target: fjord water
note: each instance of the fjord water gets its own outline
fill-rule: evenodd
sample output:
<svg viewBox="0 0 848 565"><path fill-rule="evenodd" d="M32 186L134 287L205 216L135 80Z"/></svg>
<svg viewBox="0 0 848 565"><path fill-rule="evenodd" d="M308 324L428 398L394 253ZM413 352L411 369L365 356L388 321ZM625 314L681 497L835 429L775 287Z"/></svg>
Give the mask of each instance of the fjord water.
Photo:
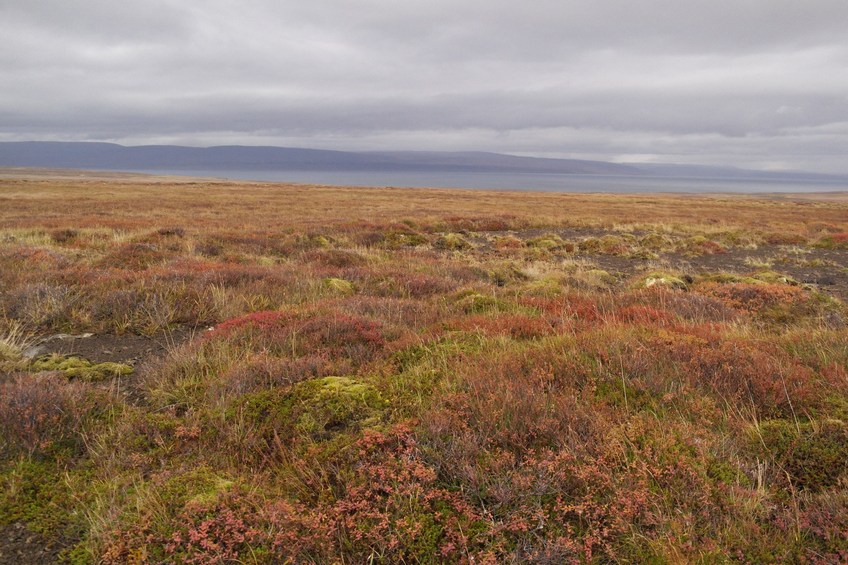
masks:
<svg viewBox="0 0 848 565"><path fill-rule="evenodd" d="M457 188L557 192L599 192L620 193L673 192L696 193L791 193L848 191L848 180L794 179L703 178L685 177L565 174L466 172L357 171L201 170L146 170L141 172L158 174L220 178L224 179L348 186Z"/></svg>

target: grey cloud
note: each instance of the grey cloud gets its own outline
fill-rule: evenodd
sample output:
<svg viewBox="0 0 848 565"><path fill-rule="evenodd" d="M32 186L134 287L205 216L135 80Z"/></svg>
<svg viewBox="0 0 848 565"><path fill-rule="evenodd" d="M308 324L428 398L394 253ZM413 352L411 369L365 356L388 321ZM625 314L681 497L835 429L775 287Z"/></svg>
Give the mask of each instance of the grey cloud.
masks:
<svg viewBox="0 0 848 565"><path fill-rule="evenodd" d="M844 0L717 0L711 3L650 0L639 2L537 0L528 6L505 0L356 1L156 1L144 2L9 0L0 7L0 31L6 43L0 54L0 139L98 139L132 143L161 142L280 144L348 149L480 149L539 155L609 159L622 158L778 166L848 172L832 148L846 148L848 112L848 41L843 37L848 8Z"/></svg>

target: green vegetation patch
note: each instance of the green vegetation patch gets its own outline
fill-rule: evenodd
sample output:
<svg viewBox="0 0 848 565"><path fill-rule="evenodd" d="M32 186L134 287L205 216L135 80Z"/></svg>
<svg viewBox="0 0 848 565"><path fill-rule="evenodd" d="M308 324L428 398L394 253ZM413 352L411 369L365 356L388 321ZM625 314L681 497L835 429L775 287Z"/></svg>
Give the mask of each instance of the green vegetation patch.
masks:
<svg viewBox="0 0 848 565"><path fill-rule="evenodd" d="M753 285L764 284L784 284L797 287L800 283L787 275L767 270L748 275L740 275L729 273L711 273L699 277L698 282L710 282L722 284L749 284Z"/></svg>
<svg viewBox="0 0 848 565"><path fill-rule="evenodd" d="M600 269L591 269L585 272L585 275L588 281L593 282L599 287L612 286L617 282L617 278L606 270Z"/></svg>
<svg viewBox="0 0 848 565"><path fill-rule="evenodd" d="M488 272L492 283L499 287L502 287L514 282L520 282L529 280L530 277L517 266L513 264L506 264L502 265L499 265Z"/></svg>
<svg viewBox="0 0 848 565"><path fill-rule="evenodd" d="M759 444L759 448L768 454L789 477L795 487L812 491L819 491L836 485L848 472L848 426L844 421L832 419L798 423L782 419L762 421L753 440Z"/></svg>
<svg viewBox="0 0 848 565"><path fill-rule="evenodd" d="M822 237L813 244L813 247L824 249L848 249L848 233L835 233Z"/></svg>
<svg viewBox="0 0 848 565"><path fill-rule="evenodd" d="M459 234L453 233L448 233L439 236L433 244L433 247L437 249L456 251L468 249L472 248L472 244Z"/></svg>
<svg viewBox="0 0 848 565"><path fill-rule="evenodd" d="M131 375L135 370L131 365L111 362L96 363L77 357L65 357L57 354L37 359L30 364L29 369L34 372L51 371L61 371L65 377L72 379L78 379L91 382L105 380L109 378Z"/></svg>
<svg viewBox="0 0 848 565"><path fill-rule="evenodd" d="M324 249L329 248L332 244L332 240L324 235L311 235L306 238L302 243L308 246Z"/></svg>
<svg viewBox="0 0 848 565"><path fill-rule="evenodd" d="M376 425L388 404L374 386L353 378L341 376L330 376L301 382L288 389L274 389L245 396L242 402L245 416L270 432L279 434L284 437L307 436L314 440L330 440L334 433Z"/></svg>
<svg viewBox="0 0 848 565"><path fill-rule="evenodd" d="M689 287L688 283L681 277L673 274L662 272L653 272L642 278L634 285L634 288L641 288L662 287L679 290L687 290Z"/></svg>
<svg viewBox="0 0 848 565"><path fill-rule="evenodd" d="M599 238L593 237L586 238L579 243L579 249L580 253L624 256L629 255L632 250L632 246L635 241L635 237L629 234L622 235L605 235Z"/></svg>
<svg viewBox="0 0 848 565"><path fill-rule="evenodd" d="M727 248L722 244L707 238L701 235L697 235L680 242L677 251L691 257L703 255L710 255L727 253Z"/></svg>
<svg viewBox="0 0 848 565"><path fill-rule="evenodd" d="M429 244L428 238L424 235L411 230L407 231L394 230L385 234L383 245L390 249L395 249L403 247L415 247Z"/></svg>
<svg viewBox="0 0 848 565"><path fill-rule="evenodd" d="M659 233L649 233L639 239L639 245L645 249L656 252L667 252L674 251L676 246L674 239L667 235Z"/></svg>
<svg viewBox="0 0 848 565"><path fill-rule="evenodd" d="M523 286L522 290L522 294L534 296L555 296L563 292L563 284L557 279L553 277L544 277L531 282L530 282Z"/></svg>
<svg viewBox="0 0 848 565"><path fill-rule="evenodd" d="M331 277L324 279L323 283L326 288L335 293L340 295L347 296L355 294L356 290L352 282L343 279Z"/></svg>
<svg viewBox="0 0 848 565"><path fill-rule="evenodd" d="M78 535L84 527L82 516L72 510L75 501L72 483L79 475L80 471L73 471L71 475L65 475L65 471L57 466L54 462L29 458L22 458L0 470L0 526L19 521L25 522L31 530L50 536L64 535L69 536Z"/></svg>
<svg viewBox="0 0 848 565"><path fill-rule="evenodd" d="M473 291L466 291L458 294L457 305L467 314L477 314L491 312L499 312L508 311L513 309L509 303L494 296L481 294Z"/></svg>
<svg viewBox="0 0 848 565"><path fill-rule="evenodd" d="M567 243L557 234L547 234L542 236L536 237L531 239L526 242L527 247L538 248L549 251L564 249ZM572 244L571 248L572 252L574 248Z"/></svg>

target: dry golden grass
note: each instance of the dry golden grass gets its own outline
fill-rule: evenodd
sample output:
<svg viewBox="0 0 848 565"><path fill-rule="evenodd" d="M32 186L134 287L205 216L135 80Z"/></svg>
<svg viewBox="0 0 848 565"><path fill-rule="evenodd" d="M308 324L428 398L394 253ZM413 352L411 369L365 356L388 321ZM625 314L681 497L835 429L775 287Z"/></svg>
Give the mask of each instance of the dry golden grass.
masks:
<svg viewBox="0 0 848 565"><path fill-rule="evenodd" d="M78 177L59 172L37 175L18 170L0 171L0 226L17 227L77 228L98 226L127 229L157 225L190 225L197 228L272 230L324 226L360 220L381 222L414 219L425 222L447 217L515 216L539 225L596 225L607 228L615 224L678 224L707 227L726 226L764 230L804 231L812 224L828 224L843 232L848 224L848 193L796 197L785 195L698 195L586 194L436 189L342 187L252 182L235 182L185 178L103 173Z"/></svg>

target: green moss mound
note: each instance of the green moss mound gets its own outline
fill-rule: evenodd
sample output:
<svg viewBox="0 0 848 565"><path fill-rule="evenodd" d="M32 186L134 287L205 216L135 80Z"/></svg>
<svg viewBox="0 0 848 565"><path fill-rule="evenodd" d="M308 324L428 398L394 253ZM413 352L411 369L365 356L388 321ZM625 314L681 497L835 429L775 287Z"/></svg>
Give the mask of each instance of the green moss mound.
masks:
<svg viewBox="0 0 848 565"><path fill-rule="evenodd" d="M246 417L266 432L286 438L305 437L318 441L331 439L335 434L347 431L353 431L378 424L381 416L388 404L374 386L351 377L339 376L330 376L305 381L286 389L274 389L246 396L243 400L243 407Z"/></svg>
<svg viewBox="0 0 848 565"><path fill-rule="evenodd" d="M699 282L710 282L722 284L749 284L753 285L768 284L783 284L793 286L797 286L801 283L790 277L773 271L766 271L759 272L749 275L740 275L729 273L712 273L700 277Z"/></svg>
<svg viewBox="0 0 848 565"><path fill-rule="evenodd" d="M410 230L411 231L391 231L386 234L383 242L384 246L390 249L397 249L403 247L415 247L429 244L428 238L424 235Z"/></svg>
<svg viewBox="0 0 848 565"><path fill-rule="evenodd" d="M667 252L675 250L675 243L674 239L667 235L659 233L649 233L640 238L638 242L640 246L651 251L660 252Z"/></svg>
<svg viewBox="0 0 848 565"><path fill-rule="evenodd" d="M356 290L354 286L351 282L344 279L330 277L323 280L323 283L326 288L336 294L344 296L349 296L355 294Z"/></svg>
<svg viewBox="0 0 848 565"><path fill-rule="evenodd" d="M558 234L548 234L541 236L530 239L526 243L527 247L538 248L549 251L553 251L561 249L565 247L566 243Z"/></svg>
<svg viewBox="0 0 848 565"><path fill-rule="evenodd" d="M474 291L463 291L458 294L457 298L457 303L463 312L467 314L478 314L492 312L499 312L508 311L511 309L508 303L493 296L480 294Z"/></svg>
<svg viewBox="0 0 848 565"><path fill-rule="evenodd" d="M105 380L110 378L131 375L134 371L133 367L125 364L110 362L96 363L77 357L64 357L57 354L37 359L30 364L29 369L34 372L51 371L61 371L65 377L72 379L78 379L91 382Z"/></svg>
<svg viewBox="0 0 848 565"><path fill-rule="evenodd" d="M676 251L687 256L694 257L705 255L709 255L726 253L727 249L723 245L704 236L700 235L695 235L681 242Z"/></svg>
<svg viewBox="0 0 848 565"><path fill-rule="evenodd" d="M472 247L471 243L460 235L455 233L449 233L439 236L433 244L433 247L437 249L455 251L469 249Z"/></svg>

